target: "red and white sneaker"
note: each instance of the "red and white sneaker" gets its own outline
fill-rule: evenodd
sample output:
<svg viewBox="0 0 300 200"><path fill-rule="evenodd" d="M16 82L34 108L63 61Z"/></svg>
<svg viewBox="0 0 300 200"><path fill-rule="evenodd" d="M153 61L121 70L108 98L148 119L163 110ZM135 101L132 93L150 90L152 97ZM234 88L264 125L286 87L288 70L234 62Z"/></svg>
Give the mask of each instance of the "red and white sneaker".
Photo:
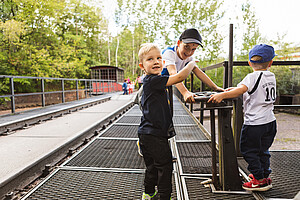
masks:
<svg viewBox="0 0 300 200"><path fill-rule="evenodd" d="M266 191L272 188L272 185L268 182L267 178L264 178L262 181L256 180L254 177L251 181L244 183L242 187L244 188L242 189L253 191Z"/></svg>
<svg viewBox="0 0 300 200"><path fill-rule="evenodd" d="M272 182L271 178L267 178L268 184L271 185L272 183ZM251 180L255 178L254 177L253 174L249 174L249 176L248 176Z"/></svg>

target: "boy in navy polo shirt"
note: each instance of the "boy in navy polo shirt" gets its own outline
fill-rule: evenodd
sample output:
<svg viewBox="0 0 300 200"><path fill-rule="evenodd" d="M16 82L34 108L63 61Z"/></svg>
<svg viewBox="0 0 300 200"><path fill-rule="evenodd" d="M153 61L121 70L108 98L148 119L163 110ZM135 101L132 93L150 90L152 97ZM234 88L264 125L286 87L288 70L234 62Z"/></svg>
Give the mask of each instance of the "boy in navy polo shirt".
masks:
<svg viewBox="0 0 300 200"><path fill-rule="evenodd" d="M270 165L270 155L269 150L274 140L277 130L276 119L273 112L274 104L276 97L276 82L275 75L268 70L271 66L273 61L272 59L276 56L273 47L265 44L261 44L253 47L253 48L249 53L249 64L253 69L255 71L249 74L239 83L237 87L227 89L226 92L212 95L208 102L219 103L224 99L233 98L243 95L244 119L244 123L242 128L240 146L241 153L248 164L248 169L251 173L249 177L251 181L244 183L242 187L246 190L257 191L264 191L268 190L272 187L270 178L268 178L271 172Z"/></svg>
<svg viewBox="0 0 300 200"><path fill-rule="evenodd" d="M140 68L145 71L146 75L143 80L143 92L141 103L143 115L138 130L139 141L146 167L146 170L144 182L145 190L141 199L150 199L158 193L158 197L162 200L170 199L172 190L172 169L173 171L172 155L168 140L175 135L170 107L168 101L166 87L180 82L187 78L187 77L196 66L194 61L192 61L183 68L178 74L170 76L161 76L162 68L163 68L161 51L159 47L154 44L148 43L142 45L139 52ZM156 185L159 191L154 190Z"/></svg>

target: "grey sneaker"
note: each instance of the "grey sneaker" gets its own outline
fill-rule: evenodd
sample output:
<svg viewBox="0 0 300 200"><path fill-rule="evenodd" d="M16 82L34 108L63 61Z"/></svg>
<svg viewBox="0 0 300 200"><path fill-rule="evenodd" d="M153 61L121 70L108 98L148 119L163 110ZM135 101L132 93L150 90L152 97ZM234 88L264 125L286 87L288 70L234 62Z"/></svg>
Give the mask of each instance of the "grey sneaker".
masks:
<svg viewBox="0 0 300 200"><path fill-rule="evenodd" d="M151 195L152 194L145 194L147 193L143 192L142 200L150 200L154 198L156 196L157 192L156 190L155 193Z"/></svg>

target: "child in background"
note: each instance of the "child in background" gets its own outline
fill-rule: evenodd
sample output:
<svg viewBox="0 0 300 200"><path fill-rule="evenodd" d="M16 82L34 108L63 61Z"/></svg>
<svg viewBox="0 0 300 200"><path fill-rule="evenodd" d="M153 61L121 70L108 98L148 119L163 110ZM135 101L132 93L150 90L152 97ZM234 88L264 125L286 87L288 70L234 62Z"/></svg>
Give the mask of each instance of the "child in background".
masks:
<svg viewBox="0 0 300 200"><path fill-rule="evenodd" d="M128 82L128 93L131 94L132 92L132 85L131 87L132 83L130 82Z"/></svg>
<svg viewBox="0 0 300 200"><path fill-rule="evenodd" d="M246 190L257 191L265 191L272 188L271 179L268 177L271 172L270 165L270 155L269 150L274 140L277 130L276 119L273 112L274 104L276 97L276 81L275 76L272 72L268 71L272 64L275 53L273 47L265 44L261 44L253 47L253 48L249 53L249 64L253 69L255 71L249 74L234 88L230 88L225 92L212 95L208 102L219 103L224 99L234 98L243 95L244 117L244 122L241 133L240 149L242 154L248 165L248 169L251 173L249 177L251 181L244 183L242 187Z"/></svg>
<svg viewBox="0 0 300 200"><path fill-rule="evenodd" d="M127 95L128 93L127 86L128 88L127 81L125 78L122 86L123 91L123 95Z"/></svg>

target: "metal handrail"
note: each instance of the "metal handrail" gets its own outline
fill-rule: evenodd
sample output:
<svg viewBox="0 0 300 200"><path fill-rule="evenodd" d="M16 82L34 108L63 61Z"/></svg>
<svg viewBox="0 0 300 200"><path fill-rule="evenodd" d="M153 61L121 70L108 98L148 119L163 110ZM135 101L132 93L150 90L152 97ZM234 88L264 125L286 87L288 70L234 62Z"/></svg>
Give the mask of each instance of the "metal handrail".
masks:
<svg viewBox="0 0 300 200"><path fill-rule="evenodd" d="M85 91L85 98L87 98L91 96L94 90L96 95L100 94L105 92L105 89L107 89L107 92L115 92L116 90L113 84L115 80L93 79L83 79L61 78L41 77L21 76L0 75L0 79L6 78L9 79L10 89L10 94L2 95L0 95L0 98L10 98L11 100L11 112L15 114L15 97L34 95L41 95L42 107L46 107L45 100L45 95L47 94L60 93L62 94L62 103L65 103L65 93L72 92L76 91L76 100L79 100L79 91ZM14 79L36 79L41 81L41 92L25 93L21 93L15 94L14 83ZM45 91L45 80L56 80L61 81L61 90L51 91ZM65 90L65 81L76 81L76 89L72 90ZM84 82L84 89L79 88L79 82ZM107 86L104 86L103 82L107 82ZM101 93L98 92L101 91Z"/></svg>

